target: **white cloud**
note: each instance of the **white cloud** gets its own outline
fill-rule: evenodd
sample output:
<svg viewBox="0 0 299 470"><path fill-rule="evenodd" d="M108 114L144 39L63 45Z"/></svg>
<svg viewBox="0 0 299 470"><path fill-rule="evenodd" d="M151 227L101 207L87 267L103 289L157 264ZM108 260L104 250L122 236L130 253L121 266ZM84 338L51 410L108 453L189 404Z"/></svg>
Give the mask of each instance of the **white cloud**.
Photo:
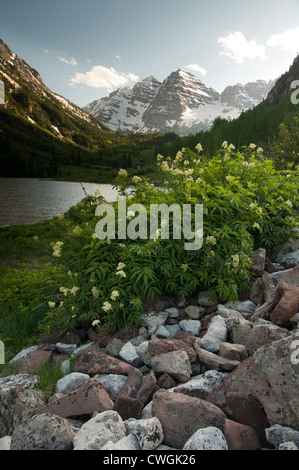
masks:
<svg viewBox="0 0 299 470"><path fill-rule="evenodd" d="M284 51L297 53L299 49L299 27L296 28L291 30L287 30L282 33L276 34L271 35L269 39L268 39L266 43L268 47L279 47Z"/></svg>
<svg viewBox="0 0 299 470"><path fill-rule="evenodd" d="M76 73L75 77L71 79L70 85L73 86L76 84L83 84L91 87L100 88L106 88L109 90L123 86L124 86L131 82L135 82L139 80L138 76L132 73L124 74L126 73L118 72L113 68L108 68L101 66L94 66L92 69L84 74L82 73Z"/></svg>
<svg viewBox="0 0 299 470"><path fill-rule="evenodd" d="M60 57L59 59L60 61L73 66L77 66L78 65L78 61L74 58L72 57L69 59L63 58L65 57Z"/></svg>
<svg viewBox="0 0 299 470"><path fill-rule="evenodd" d="M118 55L119 54L115 55L115 58L121 61L122 60L120 56Z"/></svg>
<svg viewBox="0 0 299 470"><path fill-rule="evenodd" d="M191 70L195 72L197 72L203 76L205 76L207 74L207 70L206 69L202 67L197 64L190 64L186 66L183 67L186 69Z"/></svg>
<svg viewBox="0 0 299 470"><path fill-rule="evenodd" d="M48 54L49 53L49 49L42 49L44 48L41 49L44 54Z"/></svg>
<svg viewBox="0 0 299 470"><path fill-rule="evenodd" d="M217 41L221 46L222 49L219 53L219 55L231 58L235 62L239 64L243 63L245 59L253 60L257 59L264 60L266 57L266 45L258 45L255 39L248 41L242 32L237 31L230 33L225 37L219 37Z"/></svg>

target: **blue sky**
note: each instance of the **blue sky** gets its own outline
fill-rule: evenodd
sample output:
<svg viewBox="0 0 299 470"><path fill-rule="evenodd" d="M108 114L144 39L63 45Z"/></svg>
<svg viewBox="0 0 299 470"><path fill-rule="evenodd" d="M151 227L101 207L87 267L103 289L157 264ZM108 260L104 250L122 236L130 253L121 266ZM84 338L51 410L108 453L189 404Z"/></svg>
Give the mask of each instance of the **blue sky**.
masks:
<svg viewBox="0 0 299 470"><path fill-rule="evenodd" d="M183 68L197 76L208 86L220 92L228 85L261 79L277 78L288 69L299 50L299 0L207 0L50 0L0 0L0 36L14 52L39 71L46 85L54 91L80 106L107 95L120 86L131 86L150 75L162 81L173 71Z"/></svg>

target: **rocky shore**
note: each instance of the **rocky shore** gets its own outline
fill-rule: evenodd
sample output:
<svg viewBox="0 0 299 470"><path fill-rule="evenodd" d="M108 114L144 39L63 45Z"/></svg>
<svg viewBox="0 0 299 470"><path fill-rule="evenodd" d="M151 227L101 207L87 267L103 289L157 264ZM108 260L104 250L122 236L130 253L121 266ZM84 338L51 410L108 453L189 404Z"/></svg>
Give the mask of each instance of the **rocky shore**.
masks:
<svg viewBox="0 0 299 470"><path fill-rule="evenodd" d="M41 340L34 346L20 352L12 361L19 365L15 375L0 378L0 450L170 450L257 450L264 449L299 450L299 248L296 244L291 252L280 256L279 263L268 260L264 249L257 250L253 258L251 291L234 303L227 303L220 299L216 303L209 300L205 292L200 292L195 298L179 302L174 299L162 298L147 302L139 327L130 327L110 336L92 329L73 332L62 331ZM50 397L39 389L37 371L40 365L51 361L59 362L64 376L56 383L56 393Z"/></svg>

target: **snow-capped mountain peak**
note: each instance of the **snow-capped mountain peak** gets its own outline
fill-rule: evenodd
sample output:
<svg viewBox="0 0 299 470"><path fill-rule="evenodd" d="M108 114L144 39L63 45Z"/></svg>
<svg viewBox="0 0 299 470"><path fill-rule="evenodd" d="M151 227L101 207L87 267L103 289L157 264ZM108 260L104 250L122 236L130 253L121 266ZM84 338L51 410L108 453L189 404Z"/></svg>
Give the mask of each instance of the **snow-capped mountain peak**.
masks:
<svg viewBox="0 0 299 470"><path fill-rule="evenodd" d="M238 117L242 111L253 107L263 100L274 85L274 82L266 82L262 80L244 85L239 84L227 87L221 94L212 88L206 87L204 83L192 74L180 68L173 72L161 83L154 77L150 76L135 84L134 88L121 88L111 93L108 97L97 100L85 107L84 111L93 115L113 130L119 130L125 132L175 132L180 135L184 135L209 129L216 117L223 117L227 119L233 119Z"/></svg>

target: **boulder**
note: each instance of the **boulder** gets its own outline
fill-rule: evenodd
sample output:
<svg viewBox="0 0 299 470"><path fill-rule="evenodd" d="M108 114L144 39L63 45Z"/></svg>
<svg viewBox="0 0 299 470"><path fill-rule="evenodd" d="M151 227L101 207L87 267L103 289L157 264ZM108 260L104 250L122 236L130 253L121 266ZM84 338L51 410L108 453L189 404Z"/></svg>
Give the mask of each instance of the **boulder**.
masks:
<svg viewBox="0 0 299 470"><path fill-rule="evenodd" d="M99 374L115 374L124 375L128 376L133 367L133 366L123 361L117 359L104 353L96 344L93 344L77 354L77 361L73 368L73 372L79 372L87 374L93 376Z"/></svg>
<svg viewBox="0 0 299 470"><path fill-rule="evenodd" d="M183 331L186 331L191 332L196 336L198 336L200 332L201 328L201 322L197 320L181 320L179 323L179 325Z"/></svg>
<svg viewBox="0 0 299 470"><path fill-rule="evenodd" d="M155 356L174 351L186 351L187 354L191 363L195 362L197 359L196 353L193 348L183 341L176 339L153 339L148 344L148 353L151 358Z"/></svg>
<svg viewBox="0 0 299 470"><path fill-rule="evenodd" d="M267 441L271 444L277 449L281 446L280 445L286 442L292 442L295 446L299 448L299 431L292 429L292 428L280 425L274 425L265 430L266 436Z"/></svg>
<svg viewBox="0 0 299 470"><path fill-rule="evenodd" d="M189 438L199 429L211 426L216 427L223 431L225 426L225 422L226 416L219 408L208 402L203 400L178 393L173 393L163 390L159 390L154 394L152 406L152 415L158 418L162 425L164 436L164 443L171 447L182 449Z"/></svg>
<svg viewBox="0 0 299 470"><path fill-rule="evenodd" d="M25 389L21 387L12 387L9 391L2 395L0 390L0 437L3 437L7 435L11 435L15 428L16 428L28 419L32 417L38 409L45 405L46 399L44 392L36 389Z"/></svg>
<svg viewBox="0 0 299 470"><path fill-rule="evenodd" d="M168 374L174 378L181 382L186 382L190 379L191 373L191 366L188 355L186 351L179 350L166 353L162 354L153 356L151 362L152 368L155 374L155 375L159 375Z"/></svg>
<svg viewBox="0 0 299 470"><path fill-rule="evenodd" d="M69 417L86 415L90 415L95 411L100 412L111 409L111 399L98 379L92 378L83 384L80 388L61 397L53 401L44 407L38 410L37 413L41 414L45 413L52 414L65 418Z"/></svg>
<svg viewBox="0 0 299 470"><path fill-rule="evenodd" d="M106 450L113 451L138 451L140 450L140 446L138 440L135 435L132 433L127 436L124 437L115 443L110 440L103 445L100 450L102 451Z"/></svg>
<svg viewBox="0 0 299 470"><path fill-rule="evenodd" d="M148 419L142 419L138 420L134 419L125 420L125 424L127 432L135 435L138 440L140 446L140 450L145 450L149 451L154 450L163 442L164 436L162 426L159 420L155 417Z"/></svg>
<svg viewBox="0 0 299 470"><path fill-rule="evenodd" d="M221 451L228 450L228 446L224 435L222 431L215 427L205 427L207 428L197 430L188 440L184 445L183 450L192 451L190 450Z"/></svg>
<svg viewBox="0 0 299 470"><path fill-rule="evenodd" d="M251 260L250 270L254 275L259 277L263 275L264 274L266 257L266 251L264 248L260 248L255 251L253 256Z"/></svg>
<svg viewBox="0 0 299 470"><path fill-rule="evenodd" d="M249 351L250 355L253 355L257 349L264 345L267 345L273 342L288 336L290 335L289 331L285 329L271 323L266 323L264 324L256 324L258 325L253 324L253 327L250 332L249 341Z"/></svg>
<svg viewBox="0 0 299 470"><path fill-rule="evenodd" d="M74 436L73 440L74 450L99 450L109 441L114 443L126 437L126 428L124 422L116 411L109 410L98 414L85 423Z"/></svg>
<svg viewBox="0 0 299 470"><path fill-rule="evenodd" d="M65 419L57 416L46 414L42 414L40 415L36 415L15 429L12 435L11 446L11 450L44 450L49 451L72 450L73 448L72 441L74 437L74 432L69 422Z"/></svg>
<svg viewBox="0 0 299 470"><path fill-rule="evenodd" d="M216 388L206 399L223 410L229 419L245 425L254 428L260 440L261 445L266 446L267 444L265 437L265 429L269 424L265 411L255 394L255 383L251 379L252 356L244 361L232 372L228 375L221 385Z"/></svg>
<svg viewBox="0 0 299 470"><path fill-rule="evenodd" d="M299 430L299 398L298 394L299 382L299 365L298 360L294 359L294 351L296 354L296 345L298 351L298 336L295 331L288 336L258 349L254 354L250 371L250 381L252 385L252 392L256 398L263 407L267 415L270 425L278 424Z"/></svg>
<svg viewBox="0 0 299 470"><path fill-rule="evenodd" d="M186 316L192 319L197 320L201 318L205 315L205 309L206 308L197 306L191 305L184 308Z"/></svg>
<svg viewBox="0 0 299 470"><path fill-rule="evenodd" d="M215 389L218 386L224 381L228 374L224 373L215 370L211 370L200 375L192 377L187 383L178 385L177 387L174 387L173 391L176 393L182 393L188 395L192 397L199 398L205 400Z"/></svg>
<svg viewBox="0 0 299 470"><path fill-rule="evenodd" d="M210 325L206 333L201 340L201 347L211 352L215 353L219 353L219 347L222 342L226 341L227 337L227 330L225 321L220 315L216 315L212 320Z"/></svg>
<svg viewBox="0 0 299 470"><path fill-rule="evenodd" d="M140 357L137 353L135 348L134 347L131 342L127 342L122 348L119 353L120 358L124 361L130 364L135 367L140 367L144 364L143 363Z"/></svg>
<svg viewBox="0 0 299 470"><path fill-rule="evenodd" d="M211 369L229 372L237 368L240 362L222 357L218 355L205 350L205 349L201 348L199 340L195 342L195 349L199 358L200 362L204 364Z"/></svg>
<svg viewBox="0 0 299 470"><path fill-rule="evenodd" d="M78 373L74 372L66 376L59 380L56 384L56 393L61 394L63 394L71 392L79 388L86 382L90 380L90 376L86 374Z"/></svg>
<svg viewBox="0 0 299 470"><path fill-rule="evenodd" d="M247 358L248 354L245 346L244 345L228 343L226 342L222 342L219 347L219 352L220 356L226 358L237 361L241 362Z"/></svg>
<svg viewBox="0 0 299 470"><path fill-rule="evenodd" d="M97 378L101 383L112 400L115 401L117 397L120 393L126 382L128 378L127 376L114 374L107 374L105 375L96 375L95 378Z"/></svg>
<svg viewBox="0 0 299 470"><path fill-rule="evenodd" d="M260 444L258 436L255 430L251 427L236 422L231 420L227 419L225 423L224 435L228 445L229 450L235 450L239 451L244 450L256 450L260 449Z"/></svg>
<svg viewBox="0 0 299 470"><path fill-rule="evenodd" d="M150 398L152 394L156 387L157 381L157 380L153 371L150 371L143 379L142 383L138 391L136 398L142 402L145 405Z"/></svg>
<svg viewBox="0 0 299 470"><path fill-rule="evenodd" d="M115 411L120 415L123 420L128 420L126 419L133 418L138 419L140 416L144 405L142 401L136 398L133 398L127 395L124 395L120 393L117 398L114 404L113 409Z"/></svg>
<svg viewBox="0 0 299 470"><path fill-rule="evenodd" d="M141 326L150 327L164 325L168 317L168 313L165 311L160 311L158 312L154 310L145 313L141 316L140 320L140 324Z"/></svg>
<svg viewBox="0 0 299 470"><path fill-rule="evenodd" d="M299 310L299 287L281 282L278 288L278 291L281 296L280 300L273 311L270 315L270 319L275 323L282 325L289 325L290 320Z"/></svg>
<svg viewBox="0 0 299 470"><path fill-rule="evenodd" d="M22 364L19 370L20 373L37 373L40 367L52 361L53 354L52 351L37 350L33 350L35 351L30 352Z"/></svg>

